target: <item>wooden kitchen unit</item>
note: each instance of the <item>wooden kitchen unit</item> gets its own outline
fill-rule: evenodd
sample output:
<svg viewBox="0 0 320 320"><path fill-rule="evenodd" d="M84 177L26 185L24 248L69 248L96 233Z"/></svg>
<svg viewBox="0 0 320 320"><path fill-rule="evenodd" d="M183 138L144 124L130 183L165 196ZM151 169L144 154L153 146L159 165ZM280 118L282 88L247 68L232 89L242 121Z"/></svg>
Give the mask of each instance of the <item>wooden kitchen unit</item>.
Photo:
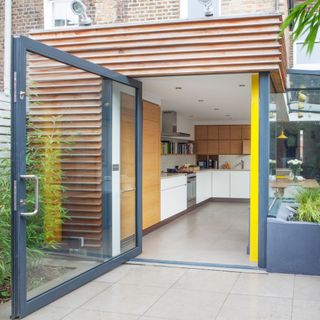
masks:
<svg viewBox="0 0 320 320"><path fill-rule="evenodd" d="M195 128L196 154L200 156L217 155L246 155L250 154L250 143L251 125L196 125Z"/></svg>
<svg viewBox="0 0 320 320"><path fill-rule="evenodd" d="M143 101L143 168L142 195L143 193L142 206L143 230L159 222L160 220L160 188L161 172L160 165L161 157L160 159L161 139L160 116L160 107L153 103L147 101Z"/></svg>

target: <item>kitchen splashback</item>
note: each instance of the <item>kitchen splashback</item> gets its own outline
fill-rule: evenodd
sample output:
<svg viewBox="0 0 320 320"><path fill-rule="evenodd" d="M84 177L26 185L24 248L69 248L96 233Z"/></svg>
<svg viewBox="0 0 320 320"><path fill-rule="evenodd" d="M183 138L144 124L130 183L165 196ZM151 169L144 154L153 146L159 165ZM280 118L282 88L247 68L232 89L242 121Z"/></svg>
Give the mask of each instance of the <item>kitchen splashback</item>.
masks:
<svg viewBox="0 0 320 320"><path fill-rule="evenodd" d="M161 171L166 171L168 167L169 168L173 168L176 166L181 166L185 164L196 164L196 156L194 155L164 155L166 156L161 156Z"/></svg>
<svg viewBox="0 0 320 320"><path fill-rule="evenodd" d="M241 165L238 163L240 163L242 159L244 162L244 169L249 170L250 170L250 155L219 155L219 166L221 167L225 162L229 162L230 163L232 168L234 168L235 165L239 164L238 166L237 168L241 169Z"/></svg>

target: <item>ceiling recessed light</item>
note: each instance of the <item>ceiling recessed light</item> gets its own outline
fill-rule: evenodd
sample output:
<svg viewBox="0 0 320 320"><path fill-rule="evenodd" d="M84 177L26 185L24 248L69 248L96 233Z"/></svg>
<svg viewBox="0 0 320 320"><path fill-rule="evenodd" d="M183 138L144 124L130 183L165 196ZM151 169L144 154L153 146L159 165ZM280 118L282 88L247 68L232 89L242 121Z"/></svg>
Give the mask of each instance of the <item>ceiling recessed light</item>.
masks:
<svg viewBox="0 0 320 320"><path fill-rule="evenodd" d="M245 87L247 85L243 84L239 84L239 87Z"/></svg>
<svg viewBox="0 0 320 320"><path fill-rule="evenodd" d="M178 86L174 88L177 90L181 90L183 88L179 86Z"/></svg>
<svg viewBox="0 0 320 320"><path fill-rule="evenodd" d="M203 99L199 99L198 102L204 102L204 100Z"/></svg>
<svg viewBox="0 0 320 320"><path fill-rule="evenodd" d="M231 117L231 115L230 114L226 114L225 117Z"/></svg>
<svg viewBox="0 0 320 320"><path fill-rule="evenodd" d="M216 111L220 110L220 108L215 107L214 110Z"/></svg>

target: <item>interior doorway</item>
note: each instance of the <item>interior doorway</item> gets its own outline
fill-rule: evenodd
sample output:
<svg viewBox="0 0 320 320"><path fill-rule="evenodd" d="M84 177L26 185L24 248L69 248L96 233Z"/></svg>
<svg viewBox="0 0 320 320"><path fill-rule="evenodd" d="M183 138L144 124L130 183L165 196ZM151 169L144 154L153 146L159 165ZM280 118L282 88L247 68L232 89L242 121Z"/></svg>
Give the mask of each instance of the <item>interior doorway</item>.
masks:
<svg viewBox="0 0 320 320"><path fill-rule="evenodd" d="M187 76L147 78L141 78L144 90L144 99L155 104L155 110L160 110L161 119L159 125L161 133L157 139L161 139L159 168L161 172L159 188L153 187L159 192L160 206L158 221L155 219L153 224L146 226L143 241L143 252L135 261L187 264L198 263L214 265L223 265L231 267L256 267L257 263L250 260L250 218L251 138L252 74L231 74L227 75ZM152 207L143 211L143 220L158 208ZM191 175L196 182L191 182ZM148 176L148 170L143 174ZM143 167L151 165L147 163Z"/></svg>

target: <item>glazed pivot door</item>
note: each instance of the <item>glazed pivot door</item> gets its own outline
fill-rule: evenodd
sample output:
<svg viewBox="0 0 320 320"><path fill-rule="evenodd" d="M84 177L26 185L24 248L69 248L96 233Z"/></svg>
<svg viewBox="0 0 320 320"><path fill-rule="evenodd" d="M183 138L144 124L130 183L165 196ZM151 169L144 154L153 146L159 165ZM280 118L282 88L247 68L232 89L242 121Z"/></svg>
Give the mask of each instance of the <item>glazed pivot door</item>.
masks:
<svg viewBox="0 0 320 320"><path fill-rule="evenodd" d="M12 108L13 128L12 158L13 162L12 185L13 213L13 307L12 314L14 318L22 317L49 303L135 256L141 253L141 83L25 37L14 38L13 54L14 76L14 96Z"/></svg>

